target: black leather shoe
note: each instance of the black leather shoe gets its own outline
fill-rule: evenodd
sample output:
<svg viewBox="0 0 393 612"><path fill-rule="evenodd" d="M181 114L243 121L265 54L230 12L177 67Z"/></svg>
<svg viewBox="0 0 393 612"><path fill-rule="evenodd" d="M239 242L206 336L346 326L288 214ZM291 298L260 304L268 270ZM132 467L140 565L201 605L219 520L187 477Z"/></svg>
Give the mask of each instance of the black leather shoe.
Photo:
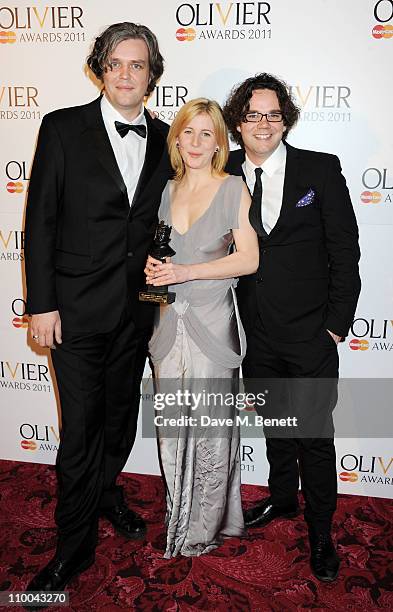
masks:
<svg viewBox="0 0 393 612"><path fill-rule="evenodd" d="M146 533L146 525L143 519L126 505L124 501L119 504L102 511L102 515L111 522L117 532L129 539L143 539Z"/></svg>
<svg viewBox="0 0 393 612"><path fill-rule="evenodd" d="M89 568L95 562L95 555L93 554L85 559L71 560L65 560L55 557L33 578L26 588L26 592L37 592L44 593L54 591L63 591L65 587L72 578ZM29 606L28 610L39 610L48 606L43 605L38 605L33 607Z"/></svg>
<svg viewBox="0 0 393 612"><path fill-rule="evenodd" d="M310 563L311 569L314 575L319 581L330 582L335 580L338 574L340 563L340 561L330 535L329 533L322 533L314 535L310 535L310 546L311 552Z"/></svg>
<svg viewBox="0 0 393 612"><path fill-rule="evenodd" d="M277 518L295 518L299 513L299 507L297 503L285 506L276 506L271 503L271 498L267 498L262 503L247 510L243 514L246 527L257 527L266 526L268 523Z"/></svg>

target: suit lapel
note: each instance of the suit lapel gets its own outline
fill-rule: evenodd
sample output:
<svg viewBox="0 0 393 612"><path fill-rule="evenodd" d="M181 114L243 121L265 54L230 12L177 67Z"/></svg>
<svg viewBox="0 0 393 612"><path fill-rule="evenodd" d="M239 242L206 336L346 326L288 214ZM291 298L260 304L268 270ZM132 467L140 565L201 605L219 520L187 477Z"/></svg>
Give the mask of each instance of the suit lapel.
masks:
<svg viewBox="0 0 393 612"><path fill-rule="evenodd" d="M148 112L144 111L147 124L147 138L145 159L133 198L131 205L132 208L137 202L138 198L160 162L165 144L165 137L155 126Z"/></svg>
<svg viewBox="0 0 393 612"><path fill-rule="evenodd" d="M120 171L106 130L101 111L101 96L85 109L85 113L87 121L87 127L86 132L89 142L92 143L91 149L92 155L96 157L104 169L111 177L115 182L122 193L127 197L127 190Z"/></svg>
<svg viewBox="0 0 393 612"><path fill-rule="evenodd" d="M276 224L270 233L266 237L262 237L263 240L269 240L280 228L282 220L291 204L295 201L296 195L296 186L298 181L299 163L299 150L286 143L287 152L282 202L280 214ZM246 185L247 185L242 166L245 159L245 154L243 149L239 149L230 153L230 157L226 169L229 173L242 177Z"/></svg>
<svg viewBox="0 0 393 612"><path fill-rule="evenodd" d="M245 152L242 148L231 153L229 161L227 165L226 170L232 174L242 177L243 181L247 188L252 199L253 195L250 191L243 169L243 164L245 160ZM256 213L256 207L260 208L260 203L254 205L253 200L252 200L249 215L249 219L251 224L257 233L259 238L264 240L268 236L260 221L260 213Z"/></svg>
<svg viewBox="0 0 393 612"><path fill-rule="evenodd" d="M299 166L299 155L298 157L299 150L286 143L285 144L287 151L287 155L286 159L285 172L282 201L280 213L277 222L267 237L267 240L276 234L280 229L282 221L286 214L289 208L293 203L296 196L296 189Z"/></svg>
<svg viewBox="0 0 393 612"><path fill-rule="evenodd" d="M298 149L286 144L287 152L283 193L282 205L280 217L285 213L288 207L293 203L296 196L296 186L298 181L299 159L299 154Z"/></svg>

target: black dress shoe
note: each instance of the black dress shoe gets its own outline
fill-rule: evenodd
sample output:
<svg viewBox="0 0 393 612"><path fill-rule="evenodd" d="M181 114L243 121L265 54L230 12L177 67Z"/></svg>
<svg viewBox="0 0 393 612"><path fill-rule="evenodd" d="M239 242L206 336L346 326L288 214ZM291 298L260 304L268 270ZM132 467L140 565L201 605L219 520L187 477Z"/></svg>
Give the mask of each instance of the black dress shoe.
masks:
<svg viewBox="0 0 393 612"><path fill-rule="evenodd" d="M26 588L26 592L36 592L45 593L53 591L63 591L65 587L72 578L84 571L94 563L95 559L95 555L94 554L84 559L79 558L76 560L65 560L55 557L33 578ZM38 605L33 607L29 606L28 610L38 610L47 607L46 605Z"/></svg>
<svg viewBox="0 0 393 612"><path fill-rule="evenodd" d="M338 574L340 563L340 561L329 533L321 533L316 535L310 535L310 546L311 552L310 563L311 569L314 575L319 581L330 582L335 580Z"/></svg>
<svg viewBox="0 0 393 612"><path fill-rule="evenodd" d="M247 510L243 514L246 527L257 527L266 526L268 523L277 518L295 518L299 513L299 507L297 503L285 506L277 506L271 503L271 498L267 498L262 503Z"/></svg>
<svg viewBox="0 0 393 612"><path fill-rule="evenodd" d="M129 539L143 539L146 533L146 525L143 519L126 505L124 501L117 505L106 509L102 511L102 515L111 522L117 532Z"/></svg>

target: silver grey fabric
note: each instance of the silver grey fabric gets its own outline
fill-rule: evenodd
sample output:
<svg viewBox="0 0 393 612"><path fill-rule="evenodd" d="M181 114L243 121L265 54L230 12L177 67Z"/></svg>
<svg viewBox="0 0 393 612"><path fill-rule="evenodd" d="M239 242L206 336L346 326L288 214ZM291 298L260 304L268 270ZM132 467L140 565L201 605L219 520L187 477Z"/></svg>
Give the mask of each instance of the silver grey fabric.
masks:
<svg viewBox="0 0 393 612"><path fill-rule="evenodd" d="M217 547L224 537L237 537L245 534L240 495L239 427L235 424L218 430L207 427L177 427L168 435L161 427L157 427L161 465L166 484L167 498L167 541L165 557L201 555ZM171 286L170 290L176 292L175 304L160 307L156 320L154 332L149 346L155 374L156 392L165 392L174 385L180 389L201 392L201 378L210 386L213 378L223 392L237 393L239 367L246 349L244 330L239 319L234 291L235 279L219 280L199 280ZM229 176L222 184L205 213L182 236L173 227L171 245L177 253L172 259L175 263L193 263L210 261L228 255L233 242L232 229L238 228L239 207L243 182L240 177ZM164 190L159 211L159 219L172 226L170 210L170 181ZM163 413L167 417L192 416L197 418L201 411L189 406L175 405ZM211 416L235 417L235 409L224 406L209 407L201 409Z"/></svg>

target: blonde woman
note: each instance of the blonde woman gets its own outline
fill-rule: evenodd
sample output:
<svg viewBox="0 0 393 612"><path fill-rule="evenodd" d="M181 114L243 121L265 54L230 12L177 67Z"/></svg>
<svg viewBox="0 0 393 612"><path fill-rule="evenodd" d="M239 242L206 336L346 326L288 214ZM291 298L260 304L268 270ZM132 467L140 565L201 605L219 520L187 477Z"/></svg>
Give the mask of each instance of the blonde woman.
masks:
<svg viewBox="0 0 393 612"><path fill-rule="evenodd" d="M193 402L187 401L188 395L163 410L159 423L163 424L165 416L176 417L171 427L157 426L161 464L167 490L167 541L165 557L201 555L217 547L224 537L242 536L244 532L240 493L239 433L235 419L232 427L228 421L220 428L206 428L202 415L213 418L235 414L235 408L205 402L206 393L215 390L236 392L238 373L245 351L245 336L237 311L234 289L236 277L256 272L259 257L257 237L248 220L250 197L241 177L230 176L223 171L228 157L228 134L219 105L211 100L200 98L189 102L181 108L170 129L168 137L169 154L175 174L174 180L168 182L162 196L158 217L172 227L171 244L176 253L170 261L163 263L149 257L145 270L148 283L156 286L171 285L170 290L176 292L176 301L172 304L161 307L150 346L156 381L156 390L162 392L174 388L195 393Z"/></svg>

